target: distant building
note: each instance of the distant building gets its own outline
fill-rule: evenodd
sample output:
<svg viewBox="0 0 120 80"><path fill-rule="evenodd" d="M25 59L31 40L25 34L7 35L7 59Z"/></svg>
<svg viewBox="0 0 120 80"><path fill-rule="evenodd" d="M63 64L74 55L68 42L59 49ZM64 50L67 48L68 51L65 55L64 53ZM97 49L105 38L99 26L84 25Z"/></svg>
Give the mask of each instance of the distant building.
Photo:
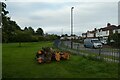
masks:
<svg viewBox="0 0 120 80"><path fill-rule="evenodd" d="M112 25L109 23L107 23L107 26L103 28L97 29L96 28L92 31L87 31L87 32L82 34L82 38L98 38L102 41L104 42L102 43L106 43L108 39L109 36L117 32L118 33L120 33L120 25L118 26Z"/></svg>
<svg viewBox="0 0 120 80"><path fill-rule="evenodd" d="M95 35L97 30L96 28L92 31L87 31L86 33L82 33L82 38L93 38L97 36Z"/></svg>
<svg viewBox="0 0 120 80"><path fill-rule="evenodd" d="M92 31L87 31L87 38L93 38L94 36L94 32Z"/></svg>
<svg viewBox="0 0 120 80"><path fill-rule="evenodd" d="M87 37L87 33L82 33L82 38L86 38Z"/></svg>
<svg viewBox="0 0 120 80"><path fill-rule="evenodd" d="M117 31L120 35L120 24L117 28Z"/></svg>
<svg viewBox="0 0 120 80"><path fill-rule="evenodd" d="M120 25L115 29L113 31L113 35L115 33L119 33L120 35Z"/></svg>
<svg viewBox="0 0 120 80"><path fill-rule="evenodd" d="M92 31L87 31L87 37L90 38L95 38L96 37L96 33L97 29L96 28Z"/></svg>
<svg viewBox="0 0 120 80"><path fill-rule="evenodd" d="M61 36L61 38L59 39L64 40L68 40L75 39L79 39L79 37L77 36Z"/></svg>
<svg viewBox="0 0 120 80"><path fill-rule="evenodd" d="M96 37L104 37L108 38L108 36L112 35L115 29L116 31L117 27L118 26L112 25L109 23L108 22L107 27L101 28L96 31Z"/></svg>

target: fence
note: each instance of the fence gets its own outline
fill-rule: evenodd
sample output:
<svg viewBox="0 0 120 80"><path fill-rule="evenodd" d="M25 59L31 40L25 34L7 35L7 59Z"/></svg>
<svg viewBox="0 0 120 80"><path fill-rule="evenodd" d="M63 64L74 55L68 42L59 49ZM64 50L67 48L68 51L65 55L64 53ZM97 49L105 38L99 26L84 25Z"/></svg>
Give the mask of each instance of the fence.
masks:
<svg viewBox="0 0 120 80"><path fill-rule="evenodd" d="M119 62L119 58L120 54L119 56L120 52L120 49L111 48L107 48L105 47L97 49L90 48L86 48L82 45L84 44L78 43L74 43L73 41L73 47L71 50L71 42L69 41L61 41L59 45L59 48L63 50L69 51L75 54L83 56L89 58L87 57L94 59L98 59L110 62Z"/></svg>

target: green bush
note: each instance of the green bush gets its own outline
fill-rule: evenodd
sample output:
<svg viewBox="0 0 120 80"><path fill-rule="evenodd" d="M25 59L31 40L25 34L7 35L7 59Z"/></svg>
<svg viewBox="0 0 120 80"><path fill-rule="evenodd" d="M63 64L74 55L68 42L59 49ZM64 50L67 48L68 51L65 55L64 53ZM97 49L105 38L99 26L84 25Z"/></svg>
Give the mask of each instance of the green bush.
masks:
<svg viewBox="0 0 120 80"><path fill-rule="evenodd" d="M114 47L120 48L119 44L120 46L120 34L116 33L114 34L110 36L109 36L108 40L108 44ZM114 42L110 42L110 40L114 40Z"/></svg>

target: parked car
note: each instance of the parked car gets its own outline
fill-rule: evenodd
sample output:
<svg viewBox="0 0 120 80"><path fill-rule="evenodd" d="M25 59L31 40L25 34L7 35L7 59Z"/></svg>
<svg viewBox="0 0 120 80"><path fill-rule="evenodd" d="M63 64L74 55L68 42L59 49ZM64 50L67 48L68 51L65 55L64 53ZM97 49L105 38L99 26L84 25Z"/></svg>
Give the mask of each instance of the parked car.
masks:
<svg viewBox="0 0 120 80"><path fill-rule="evenodd" d="M85 39L84 42L84 47L89 48L102 48L102 44L97 38L93 39L95 38L90 39L92 38L87 38L89 39Z"/></svg>
<svg viewBox="0 0 120 80"><path fill-rule="evenodd" d="M107 39L105 38L101 38L99 39L102 44L105 45L107 44Z"/></svg>
<svg viewBox="0 0 120 80"><path fill-rule="evenodd" d="M101 43L105 45L107 44L107 41L105 40L101 40Z"/></svg>

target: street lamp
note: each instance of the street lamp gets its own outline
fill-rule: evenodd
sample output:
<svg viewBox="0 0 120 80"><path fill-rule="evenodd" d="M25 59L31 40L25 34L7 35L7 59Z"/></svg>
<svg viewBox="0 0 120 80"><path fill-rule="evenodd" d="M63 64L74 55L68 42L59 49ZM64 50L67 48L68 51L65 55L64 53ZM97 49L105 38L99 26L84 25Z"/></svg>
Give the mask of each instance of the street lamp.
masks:
<svg viewBox="0 0 120 80"><path fill-rule="evenodd" d="M73 11L74 7L71 7L71 50L73 47L72 37L73 35Z"/></svg>

